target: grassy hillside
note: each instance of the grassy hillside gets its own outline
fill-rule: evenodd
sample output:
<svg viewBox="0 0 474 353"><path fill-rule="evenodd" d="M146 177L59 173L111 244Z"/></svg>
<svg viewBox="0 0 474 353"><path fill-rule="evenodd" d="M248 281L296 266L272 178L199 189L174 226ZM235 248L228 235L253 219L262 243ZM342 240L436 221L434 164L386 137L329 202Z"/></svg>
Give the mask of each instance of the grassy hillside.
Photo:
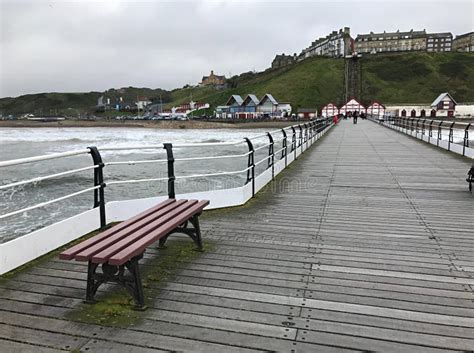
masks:
<svg viewBox="0 0 474 353"><path fill-rule="evenodd" d="M261 97L267 92L272 94L277 100L291 102L296 109L302 107L319 107L331 101L341 104L344 96L344 59L319 58L308 59L288 67L256 73L248 72L228 79L229 88L220 91L210 87L189 87L167 91L159 89L139 88L132 87L108 90L105 95L112 98L123 96L126 101L134 101L137 96L146 96L157 102L161 99L170 106L176 105L194 100L210 103L212 108L225 103L231 94L245 95L251 93ZM360 59L361 67L361 98L363 102L378 100L385 104L402 103L424 103L431 102L442 92L449 91L458 102L474 101L474 53L411 53L409 54L375 55L367 55ZM75 115L79 112L93 112L93 108L102 92L90 92L88 93L45 93L0 99L0 113L7 114L32 113L37 114L55 112Z"/></svg>
<svg viewBox="0 0 474 353"><path fill-rule="evenodd" d="M217 91L208 87L202 87L174 90L171 94L173 105L189 101L192 94L193 100L209 102L212 106L223 105L232 94L239 94L243 96L250 93L256 94L259 98L266 93L270 93L279 101L290 102L296 107L315 107L334 100L340 103L343 95L343 83L344 61L324 58L312 58L286 68L275 70L268 70L258 74L247 73L231 79L229 83L233 88Z"/></svg>
<svg viewBox="0 0 474 353"><path fill-rule="evenodd" d="M144 96L158 101L161 95L164 102L170 101L170 92L160 89L141 88L127 87L129 88L111 89L105 92L71 93L44 93L24 95L14 98L6 98L0 99L0 113L10 114L33 113L37 115L42 114L65 114L73 116L80 112L93 112L99 96L105 95L113 100L121 96L127 102L134 102L138 96Z"/></svg>
<svg viewBox="0 0 474 353"><path fill-rule="evenodd" d="M363 101L378 100L385 104L396 103L421 103L432 102L441 92L450 92L457 101L461 102L474 101L474 55L470 53L413 53L409 54L385 56L367 56L361 59L362 80L361 85L361 97Z"/></svg>

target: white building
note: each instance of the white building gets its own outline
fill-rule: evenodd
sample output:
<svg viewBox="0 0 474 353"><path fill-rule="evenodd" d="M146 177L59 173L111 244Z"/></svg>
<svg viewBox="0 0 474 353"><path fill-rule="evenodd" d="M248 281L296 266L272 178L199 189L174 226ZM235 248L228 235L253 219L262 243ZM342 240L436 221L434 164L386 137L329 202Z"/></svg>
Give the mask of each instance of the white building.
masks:
<svg viewBox="0 0 474 353"><path fill-rule="evenodd" d="M339 110L339 114L344 114L357 111L359 113L363 112L365 113L366 112L366 108L358 101L354 98L352 98L342 106Z"/></svg>
<svg viewBox="0 0 474 353"><path fill-rule="evenodd" d="M370 115L377 117L383 117L386 109L385 106L380 103L376 101L375 101L367 107L367 114Z"/></svg>
<svg viewBox="0 0 474 353"><path fill-rule="evenodd" d="M324 38L320 38L312 43L307 49L303 49L298 59L301 60L309 57L316 56L324 56L336 58L339 57L343 57L351 53L351 46L350 27L345 27L338 31L334 31Z"/></svg>
<svg viewBox="0 0 474 353"><path fill-rule="evenodd" d="M332 117L337 114L339 114L339 110L336 104L334 103L330 103L326 105L321 109L321 116L324 117Z"/></svg>

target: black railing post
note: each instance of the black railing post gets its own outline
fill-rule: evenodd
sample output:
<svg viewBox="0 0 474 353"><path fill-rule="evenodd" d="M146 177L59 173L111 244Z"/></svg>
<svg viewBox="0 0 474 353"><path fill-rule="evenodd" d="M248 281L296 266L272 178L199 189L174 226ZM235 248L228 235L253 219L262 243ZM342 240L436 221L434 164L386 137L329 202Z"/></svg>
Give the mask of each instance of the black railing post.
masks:
<svg viewBox="0 0 474 353"><path fill-rule="evenodd" d="M292 132L292 142L291 151L295 151L295 160L296 158L296 131L294 127L295 126L291 126Z"/></svg>
<svg viewBox="0 0 474 353"><path fill-rule="evenodd" d="M308 126L305 122L303 125L304 125L304 140L306 144L306 150L308 147Z"/></svg>
<svg viewBox="0 0 474 353"><path fill-rule="evenodd" d="M452 124L450 126L448 141L448 151L450 151L450 147L452 142L453 142L453 127L455 124L455 122L452 122Z"/></svg>
<svg viewBox="0 0 474 353"><path fill-rule="evenodd" d="M283 129L281 129L283 135L282 148L282 155L281 159L285 158L285 169L287 166L287 156L288 150L287 152L288 147L287 140L287 134L285 130Z"/></svg>
<svg viewBox="0 0 474 353"><path fill-rule="evenodd" d="M246 184L250 182L252 182L252 197L256 196L255 195L255 168L254 155L255 153L253 145L249 138L245 138L245 140L248 146L249 152L248 158L247 173L247 179Z"/></svg>
<svg viewBox="0 0 474 353"><path fill-rule="evenodd" d="M267 131L267 135L269 139L269 148L268 165L267 169L271 167L272 169L272 180L274 177L274 141L272 135L268 132Z"/></svg>
<svg viewBox="0 0 474 353"><path fill-rule="evenodd" d="M425 125L426 119L423 119L422 124L422 136L426 135L425 134Z"/></svg>
<svg viewBox="0 0 474 353"><path fill-rule="evenodd" d="M164 143L163 145L167 155L167 162L168 184L168 197L171 199L175 199L175 184L174 163L173 148L171 143Z"/></svg>
<svg viewBox="0 0 474 353"><path fill-rule="evenodd" d="M94 147L88 147L94 163L98 167L94 169L94 186L99 186L99 188L94 190L94 208L99 207L100 223L100 227L102 228L106 226L106 221L105 198L105 194L104 190L106 185L104 182L103 172L104 164L102 160L101 155L97 147L93 146Z"/></svg>
<svg viewBox="0 0 474 353"><path fill-rule="evenodd" d="M430 122L429 129L429 142L430 142L433 135L432 126L432 125L434 121L435 120L431 120Z"/></svg>
<svg viewBox="0 0 474 353"><path fill-rule="evenodd" d="M298 147L302 146L301 147L301 152L303 152L303 130L301 124L298 125L299 130L298 143Z"/></svg>
<svg viewBox="0 0 474 353"><path fill-rule="evenodd" d="M465 156L465 151L466 147L469 147L469 129L471 125L471 123L469 123L465 129L464 137L463 142L463 156Z"/></svg>
<svg viewBox="0 0 474 353"><path fill-rule="evenodd" d="M438 125L437 140L437 146L439 146L439 141L442 140L442 126L441 128L443 121L440 121Z"/></svg>

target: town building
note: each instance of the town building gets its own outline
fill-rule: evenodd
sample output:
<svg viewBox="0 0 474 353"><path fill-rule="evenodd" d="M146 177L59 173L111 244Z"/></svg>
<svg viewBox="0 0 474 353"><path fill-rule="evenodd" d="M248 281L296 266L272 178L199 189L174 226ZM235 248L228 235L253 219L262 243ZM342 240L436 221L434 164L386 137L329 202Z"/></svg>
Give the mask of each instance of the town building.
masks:
<svg viewBox="0 0 474 353"><path fill-rule="evenodd" d="M144 111L146 107L150 104L152 104L152 102L149 98L145 97L137 97L137 101L135 103L136 107L138 111Z"/></svg>
<svg viewBox="0 0 474 353"><path fill-rule="evenodd" d="M290 65L296 62L296 57L297 57L296 53L293 55L287 55L283 53L284 54L278 55L277 54L272 62L271 66L272 67L270 68L275 69Z"/></svg>
<svg viewBox="0 0 474 353"><path fill-rule="evenodd" d="M348 113L357 111L359 113L363 112L365 113L366 112L366 108L358 101L354 98L352 98L347 102L339 109L339 113L342 114L346 114Z"/></svg>
<svg viewBox="0 0 474 353"><path fill-rule="evenodd" d="M330 103L326 105L321 109L321 116L324 117L332 117L337 114L339 114L339 110L335 103Z"/></svg>
<svg viewBox="0 0 474 353"><path fill-rule="evenodd" d="M257 113L257 108L260 102L257 97L253 94L248 94L246 98L244 100L242 104L242 109L238 114L237 112L237 117L242 119L247 119L256 118L258 114Z"/></svg>
<svg viewBox="0 0 474 353"><path fill-rule="evenodd" d="M310 57L315 56L323 56L330 57L334 58L343 57L351 53L351 46L350 27L345 27L338 31L334 31L325 37L324 38L320 38L313 42L311 44L308 48L303 49L298 58L300 60Z"/></svg>
<svg viewBox="0 0 474 353"><path fill-rule="evenodd" d="M287 102L278 102L278 107L275 117L278 118L278 117L283 118L291 116L292 110L292 108L291 103ZM278 115L279 113L279 117Z"/></svg>
<svg viewBox="0 0 474 353"><path fill-rule="evenodd" d="M203 76L201 83L201 85L206 86L221 86L225 85L226 81L226 80L225 76L215 75L213 70L211 70L211 72L209 76Z"/></svg>
<svg viewBox="0 0 474 353"><path fill-rule="evenodd" d="M439 116L453 117L456 107L457 103L449 93L445 92L446 93L442 93L432 102L431 106L432 109L436 110L436 115Z"/></svg>
<svg viewBox="0 0 474 353"><path fill-rule="evenodd" d="M355 39L355 50L359 53L371 53L373 54L383 52L393 52L416 51L426 51L426 44L427 34L425 30L421 31L416 31L412 30L408 32L401 32L398 30L395 32L389 32L377 33L371 32L368 34L359 34Z"/></svg>
<svg viewBox="0 0 474 353"><path fill-rule="evenodd" d="M453 36L449 31L444 33L428 33L426 41L426 48L427 52L450 52L452 49L452 42Z"/></svg>
<svg viewBox="0 0 474 353"><path fill-rule="evenodd" d="M278 103L275 99L271 94L267 93L263 97L258 104L257 108L257 112L261 114L266 117L269 117L273 115L278 109Z"/></svg>
<svg viewBox="0 0 474 353"><path fill-rule="evenodd" d="M223 105L221 106L217 106L214 113L215 117L219 119L225 119L232 118L232 116L229 112L229 106Z"/></svg>
<svg viewBox="0 0 474 353"><path fill-rule="evenodd" d="M315 108L299 108L297 112L297 117L300 119L305 120L309 120L314 119L317 115L317 109Z"/></svg>
<svg viewBox="0 0 474 353"><path fill-rule="evenodd" d="M463 52L474 52L474 32L471 32L460 35L456 36L456 37L453 41L452 51Z"/></svg>
<svg viewBox="0 0 474 353"><path fill-rule="evenodd" d="M383 117L385 113L386 109L385 106L380 103L376 101L372 102L367 108L367 115L370 115L376 117Z"/></svg>
<svg viewBox="0 0 474 353"><path fill-rule="evenodd" d="M243 111L243 100L240 95L232 95L227 102L225 106L229 107L227 113L231 115L231 116L236 113Z"/></svg>
<svg viewBox="0 0 474 353"><path fill-rule="evenodd" d="M215 116L218 118L237 118L242 119L265 118L270 118L275 119L286 117L290 115L292 110L291 104L287 102L283 102L279 103L270 93L266 93L260 101L254 94L248 94L244 100L238 95L232 95L228 100L225 105L218 106L215 111Z"/></svg>

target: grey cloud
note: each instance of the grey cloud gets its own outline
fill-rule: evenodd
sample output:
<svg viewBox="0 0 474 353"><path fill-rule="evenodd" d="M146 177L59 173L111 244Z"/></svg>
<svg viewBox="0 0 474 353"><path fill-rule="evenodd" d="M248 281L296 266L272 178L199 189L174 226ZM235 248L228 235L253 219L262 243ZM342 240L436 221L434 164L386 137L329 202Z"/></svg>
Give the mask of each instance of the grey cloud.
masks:
<svg viewBox="0 0 474 353"><path fill-rule="evenodd" d="M424 29L431 31L450 31L457 34L473 30L472 1L449 2L407 1L334 1L330 2L292 1L143 1L139 2L97 1L72 2L68 1L0 1L1 10L0 27L0 97L47 91L86 91L133 85L138 86L173 88L189 83L196 83L212 69L221 74L234 74L251 70L263 70L268 67L275 54L298 52L318 37L345 26L350 26L352 35L370 31Z"/></svg>

